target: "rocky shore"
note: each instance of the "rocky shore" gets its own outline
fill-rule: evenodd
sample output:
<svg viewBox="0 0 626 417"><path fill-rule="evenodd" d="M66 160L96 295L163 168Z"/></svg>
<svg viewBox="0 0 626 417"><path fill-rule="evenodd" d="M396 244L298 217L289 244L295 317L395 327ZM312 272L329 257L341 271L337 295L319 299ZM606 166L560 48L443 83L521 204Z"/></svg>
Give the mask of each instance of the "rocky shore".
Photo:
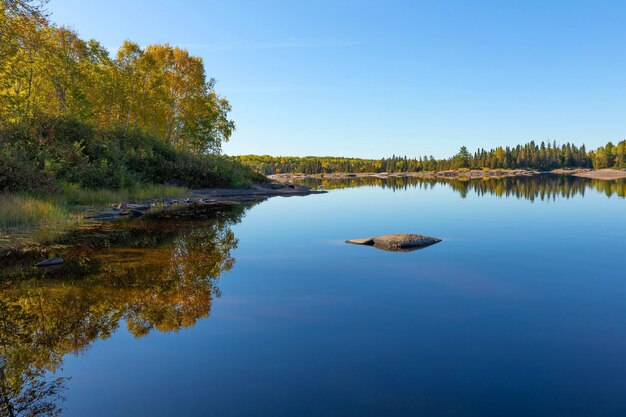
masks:
<svg viewBox="0 0 626 417"><path fill-rule="evenodd" d="M571 175L577 177L594 179L603 180L614 180L619 179L626 178L626 169L601 169L595 170L587 168L579 168L575 169L557 169L550 172L554 174L567 175Z"/></svg>
<svg viewBox="0 0 626 417"><path fill-rule="evenodd" d="M607 169L597 170L585 168L579 168L575 169L558 169L550 171L537 171L521 169L468 170L453 170L434 172L433 171L423 172L381 173L340 173L318 174L288 173L275 174L267 176L273 181L290 184L299 180L312 178L317 179L339 179L362 178L398 178L413 177L422 178L463 179L500 178L511 177L531 177L537 175L547 174L562 175L571 175L579 177L606 180L610 180L626 178L626 170Z"/></svg>
<svg viewBox="0 0 626 417"><path fill-rule="evenodd" d="M113 205L88 209L76 214L70 223L57 229L46 227L36 227L0 235L0 258L12 253L41 250L42 244L49 248L54 246L56 241L65 234L74 229L89 230L99 227L105 223L148 217L155 219L163 218L192 217L197 213L228 205L243 205L260 201L277 196L283 197L302 196L325 193L328 191L313 190L305 186L290 184L269 183L253 185L253 187L240 189L224 188L199 189L190 191L187 197L179 198L159 198L142 201L123 201Z"/></svg>
<svg viewBox="0 0 626 417"><path fill-rule="evenodd" d="M582 172L571 174L578 177L595 179L604 180L614 180L619 179L626 178L626 169L617 170L615 169L602 169L600 170L590 170Z"/></svg>
<svg viewBox="0 0 626 417"><path fill-rule="evenodd" d="M340 173L318 174L287 173L270 175L267 177L274 181L284 183L290 183L302 179L312 178L323 179L371 178L397 178L408 177L431 178L491 178L514 177L525 176L527 177L536 175L540 173L535 171L518 169L512 170L499 169L495 170L453 170L434 172L433 171L421 172L384 173Z"/></svg>
<svg viewBox="0 0 626 417"><path fill-rule="evenodd" d="M270 183L255 186L251 188L234 189L228 188L215 188L192 190L188 198L172 199L158 199L145 201L137 203L122 202L112 207L101 210L92 210L86 213L84 219L94 221L107 221L125 218L138 218L152 211L174 209L179 209L191 205L235 204L245 202L261 200L277 196L286 197L326 193L326 191L312 190L309 187L282 183Z"/></svg>

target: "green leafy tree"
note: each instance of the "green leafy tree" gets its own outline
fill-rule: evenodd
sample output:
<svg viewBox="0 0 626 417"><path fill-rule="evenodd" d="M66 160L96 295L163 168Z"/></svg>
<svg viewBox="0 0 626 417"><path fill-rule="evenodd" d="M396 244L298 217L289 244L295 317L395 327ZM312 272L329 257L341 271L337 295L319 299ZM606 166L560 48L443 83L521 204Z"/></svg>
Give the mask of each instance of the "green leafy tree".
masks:
<svg viewBox="0 0 626 417"><path fill-rule="evenodd" d="M454 158L456 161L456 166L462 168L469 168L470 166L471 155L467 148L468 147L462 146L457 154Z"/></svg>

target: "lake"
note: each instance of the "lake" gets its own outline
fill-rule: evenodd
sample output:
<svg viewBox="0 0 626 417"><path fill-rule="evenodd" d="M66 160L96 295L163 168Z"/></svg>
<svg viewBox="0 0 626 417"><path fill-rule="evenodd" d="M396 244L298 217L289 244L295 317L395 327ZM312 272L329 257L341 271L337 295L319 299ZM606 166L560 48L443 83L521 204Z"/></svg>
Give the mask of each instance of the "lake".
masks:
<svg viewBox="0 0 626 417"><path fill-rule="evenodd" d="M63 416L552 416L626 416L626 274L625 269L626 181L607 182L546 175L537 177L463 181L426 180L417 178L308 180L307 184L330 190L327 194L271 199L255 204L193 209L148 220L111 223L74 232L48 252L63 257L67 264L60 270L40 271L32 267L41 253L8 260L0 271L0 351L8 359L1 386L4 411L10 402L15 415L61 411ZM345 240L390 233L418 233L442 238L441 243L407 254L345 244Z"/></svg>

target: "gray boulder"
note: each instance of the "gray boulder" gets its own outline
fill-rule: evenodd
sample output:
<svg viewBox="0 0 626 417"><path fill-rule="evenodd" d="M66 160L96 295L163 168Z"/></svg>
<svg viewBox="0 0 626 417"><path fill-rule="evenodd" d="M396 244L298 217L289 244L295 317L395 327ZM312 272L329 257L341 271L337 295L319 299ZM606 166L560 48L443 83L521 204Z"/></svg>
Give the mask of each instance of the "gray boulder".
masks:
<svg viewBox="0 0 626 417"><path fill-rule="evenodd" d="M400 252L407 252L423 248L437 243L441 241L441 239L433 237L415 234L391 234L370 238L366 238L347 240L346 243L361 245L373 246L376 248L384 250Z"/></svg>

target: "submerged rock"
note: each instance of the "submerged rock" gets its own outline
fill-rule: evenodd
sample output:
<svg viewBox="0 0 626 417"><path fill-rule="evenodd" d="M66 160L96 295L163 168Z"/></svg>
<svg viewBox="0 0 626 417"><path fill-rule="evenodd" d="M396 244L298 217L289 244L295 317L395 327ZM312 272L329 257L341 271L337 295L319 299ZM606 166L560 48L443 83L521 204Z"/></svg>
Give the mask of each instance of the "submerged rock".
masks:
<svg viewBox="0 0 626 417"><path fill-rule="evenodd" d="M137 218L145 215L145 212L138 209L133 209L130 211L129 218Z"/></svg>
<svg viewBox="0 0 626 417"><path fill-rule="evenodd" d="M359 238L361 239L357 239L347 240L346 243L348 243L360 245L374 245L374 238Z"/></svg>
<svg viewBox="0 0 626 417"><path fill-rule="evenodd" d="M60 266L64 264L64 260L63 259L58 257L55 257L38 263L34 266L41 268L45 268L56 267Z"/></svg>
<svg viewBox="0 0 626 417"><path fill-rule="evenodd" d="M118 219L120 215L120 212L103 212L88 216L85 217L86 220L88 220L105 221Z"/></svg>
<svg viewBox="0 0 626 417"><path fill-rule="evenodd" d="M376 248L384 250L402 252L407 252L423 248L437 243L441 241L441 239L433 237L415 234L391 234L370 238L366 238L347 240L346 243L361 245L373 246Z"/></svg>

